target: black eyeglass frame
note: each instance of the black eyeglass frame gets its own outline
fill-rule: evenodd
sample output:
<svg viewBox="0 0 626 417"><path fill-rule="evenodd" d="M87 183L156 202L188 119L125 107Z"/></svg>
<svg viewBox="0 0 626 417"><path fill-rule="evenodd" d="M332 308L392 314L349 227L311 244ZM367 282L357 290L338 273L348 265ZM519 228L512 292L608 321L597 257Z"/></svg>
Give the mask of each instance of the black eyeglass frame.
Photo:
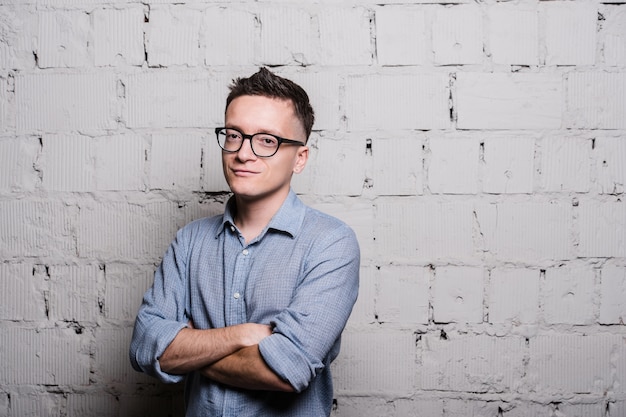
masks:
<svg viewBox="0 0 626 417"><path fill-rule="evenodd" d="M252 152L258 157L262 158L266 158L274 156L278 151L282 143L301 146L305 146L306 144L300 141L289 139L284 138L273 134L261 132L256 133L251 135L245 134L239 130L235 128L225 127L216 127L215 130L216 137L218 144L223 151L229 153L234 153L239 152L243 144L246 139L250 140L250 144ZM252 138L257 135L263 135L270 136L276 139L278 143L274 152L270 155L258 155L254 149L252 142ZM223 147L220 143L220 132L227 129L237 131L241 135L242 139L239 147L235 150L228 150Z"/></svg>

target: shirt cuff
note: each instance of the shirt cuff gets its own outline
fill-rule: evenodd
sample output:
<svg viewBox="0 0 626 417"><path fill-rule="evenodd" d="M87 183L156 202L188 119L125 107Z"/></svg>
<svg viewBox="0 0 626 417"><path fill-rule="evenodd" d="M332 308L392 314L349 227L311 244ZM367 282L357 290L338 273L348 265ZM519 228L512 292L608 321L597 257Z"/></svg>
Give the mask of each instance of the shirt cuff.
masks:
<svg viewBox="0 0 626 417"><path fill-rule="evenodd" d="M168 321L156 324L151 328L149 332L144 333L144 338L134 342L143 345L143 350L140 345L136 351L136 363L141 370L146 373L157 378L161 381L167 383L177 383L183 381L185 377L184 375L176 375L167 373L161 370L158 359L163 353L176 336L183 328L187 327L186 323Z"/></svg>
<svg viewBox="0 0 626 417"><path fill-rule="evenodd" d="M276 333L263 339L259 344L259 351L268 366L281 378L289 382L297 392L301 392L307 388L312 380L324 366L322 362L313 362L300 351L294 347L293 343L282 335Z"/></svg>

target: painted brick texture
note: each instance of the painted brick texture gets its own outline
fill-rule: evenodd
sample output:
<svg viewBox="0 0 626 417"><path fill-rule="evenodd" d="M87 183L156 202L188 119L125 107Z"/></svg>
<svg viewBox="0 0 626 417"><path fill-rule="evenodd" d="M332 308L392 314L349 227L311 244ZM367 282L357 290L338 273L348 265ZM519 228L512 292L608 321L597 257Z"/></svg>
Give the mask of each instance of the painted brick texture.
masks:
<svg viewBox="0 0 626 417"><path fill-rule="evenodd" d="M622 0L476 2L461 0L302 2L291 0L220 2L206 0L0 0L0 355L4 360L0 380L0 417L43 416L182 416L184 405L182 386L166 386L131 369L127 353L137 307L159 261L178 228L195 219L222 212L228 193L212 128L222 125L228 83L264 65L306 87L317 112L307 169L292 181L305 203L344 220L356 231L363 252L359 298L344 334L341 354L333 364L336 403L332 417L479 416L508 417L547 416L626 417L626 2Z"/></svg>

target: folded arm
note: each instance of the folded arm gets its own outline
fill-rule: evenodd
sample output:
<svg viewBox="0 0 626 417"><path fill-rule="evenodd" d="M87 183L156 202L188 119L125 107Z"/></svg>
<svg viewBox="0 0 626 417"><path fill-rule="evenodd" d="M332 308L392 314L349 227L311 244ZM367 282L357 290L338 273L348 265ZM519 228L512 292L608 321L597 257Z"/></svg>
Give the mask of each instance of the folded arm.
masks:
<svg viewBox="0 0 626 417"><path fill-rule="evenodd" d="M205 367L243 348L255 346L264 338L272 334L269 326L260 324L248 323L222 328L200 330L193 327L182 329L165 350L159 359L160 367L162 371L172 374L185 374Z"/></svg>
<svg viewBox="0 0 626 417"><path fill-rule="evenodd" d="M282 379L270 368L269 368L260 354L258 345L243 348L206 367L202 371L203 375L212 380L228 385L239 388L254 390L267 390L272 391L295 392L294 388L286 381Z"/></svg>

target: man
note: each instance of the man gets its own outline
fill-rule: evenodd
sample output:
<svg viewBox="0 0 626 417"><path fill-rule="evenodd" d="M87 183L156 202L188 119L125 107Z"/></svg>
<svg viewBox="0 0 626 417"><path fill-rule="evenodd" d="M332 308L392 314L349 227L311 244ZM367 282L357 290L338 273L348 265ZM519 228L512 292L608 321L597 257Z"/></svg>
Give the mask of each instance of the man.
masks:
<svg viewBox="0 0 626 417"><path fill-rule="evenodd" d="M223 215L197 220L180 229L156 272L153 286L146 292L136 320L130 350L132 367L168 382L186 381L185 399L188 416L329 416L333 398L330 364L339 353L341 335L357 297L360 255L354 232L343 222L304 205L290 188L291 176L304 170L309 154L306 144L315 118L307 94L301 87L263 68L251 77L234 79L226 104L225 127L216 129L218 143L222 149L223 172L233 195L228 202Z"/></svg>

